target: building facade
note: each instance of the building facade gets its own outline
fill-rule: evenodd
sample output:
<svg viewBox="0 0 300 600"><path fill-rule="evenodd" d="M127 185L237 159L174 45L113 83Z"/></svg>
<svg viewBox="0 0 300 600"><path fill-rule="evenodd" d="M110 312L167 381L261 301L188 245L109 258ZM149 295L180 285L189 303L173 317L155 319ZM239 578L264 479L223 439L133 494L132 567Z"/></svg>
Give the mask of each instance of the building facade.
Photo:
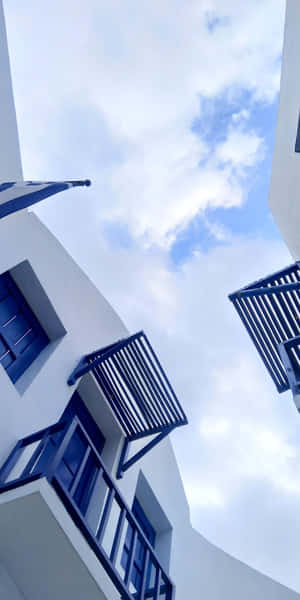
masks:
<svg viewBox="0 0 300 600"><path fill-rule="evenodd" d="M169 435L175 426L186 425L185 414L176 397L155 352L142 332L132 336L117 314L56 239L31 211L24 210L0 219L0 497L0 600L103 600L124 599L183 600L203 597L209 600L266 600L292 600L297 594L228 555L205 540L191 525L188 505ZM22 181L22 170L9 64L3 9L0 1L0 182Z"/></svg>
<svg viewBox="0 0 300 600"><path fill-rule="evenodd" d="M262 274L262 278L233 293L230 297L244 325L279 393L290 390L297 409L300 410L300 245L299 237L300 209L298 186L300 179L300 121L299 104L300 84L297 75L300 48L299 35L300 6L297 0L287 0L279 105L269 197L269 206L283 238L295 262L272 274Z"/></svg>

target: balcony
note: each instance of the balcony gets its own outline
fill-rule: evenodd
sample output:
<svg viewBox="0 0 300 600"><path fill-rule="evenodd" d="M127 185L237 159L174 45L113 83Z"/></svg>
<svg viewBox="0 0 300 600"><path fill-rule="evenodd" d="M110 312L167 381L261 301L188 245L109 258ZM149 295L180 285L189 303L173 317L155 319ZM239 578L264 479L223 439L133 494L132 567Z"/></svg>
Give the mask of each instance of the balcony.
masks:
<svg viewBox="0 0 300 600"><path fill-rule="evenodd" d="M176 428L187 424L187 417L153 348L144 332L141 331L129 337L122 339L96 351L83 356L72 372L68 379L68 384L73 385L82 377L89 373L99 387L124 436L124 443L117 472L117 478L122 477L127 470ZM146 440L150 437L150 441L144 443L143 447L128 458L130 447L138 440Z"/></svg>
<svg viewBox="0 0 300 600"><path fill-rule="evenodd" d="M20 440L0 470L0 523L2 534L0 541L0 557L24 594L32 600L69 597L78 600L87 596L89 600L119 598L126 600L174 600L175 588L152 547L108 472L98 452L78 418L74 417L70 423L60 423ZM139 571L137 576L136 553L138 547L139 551ZM123 550L126 539L126 556Z"/></svg>
<svg viewBox="0 0 300 600"><path fill-rule="evenodd" d="M277 389L280 393L289 389L293 391L294 397L299 394L300 386L300 272L299 263L295 263L284 269L249 285L237 291L229 296L258 352Z"/></svg>

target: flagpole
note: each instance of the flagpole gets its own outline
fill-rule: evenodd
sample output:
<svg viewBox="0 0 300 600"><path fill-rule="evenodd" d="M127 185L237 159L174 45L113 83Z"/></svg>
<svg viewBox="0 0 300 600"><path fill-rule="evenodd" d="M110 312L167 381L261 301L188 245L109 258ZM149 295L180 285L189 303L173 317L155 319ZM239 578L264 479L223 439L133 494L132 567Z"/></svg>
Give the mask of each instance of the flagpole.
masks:
<svg viewBox="0 0 300 600"><path fill-rule="evenodd" d="M79 186L89 186L91 185L91 181L88 179L84 180L69 181L74 187Z"/></svg>

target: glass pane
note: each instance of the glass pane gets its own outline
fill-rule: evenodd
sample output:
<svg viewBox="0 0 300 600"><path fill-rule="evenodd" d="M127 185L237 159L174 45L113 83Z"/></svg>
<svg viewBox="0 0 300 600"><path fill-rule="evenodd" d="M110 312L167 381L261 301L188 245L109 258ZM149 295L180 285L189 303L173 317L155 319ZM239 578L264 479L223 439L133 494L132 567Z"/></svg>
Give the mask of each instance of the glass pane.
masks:
<svg viewBox="0 0 300 600"><path fill-rule="evenodd" d="M90 455L82 475L74 497L76 503L82 512L84 515L88 507L89 503L99 470L98 464L96 462L95 456Z"/></svg>
<svg viewBox="0 0 300 600"><path fill-rule="evenodd" d="M37 447L41 440L38 440L24 447L22 452L17 462L7 477L6 482L11 481L20 477L23 471L31 458L33 453Z"/></svg>
<svg viewBox="0 0 300 600"><path fill-rule="evenodd" d="M87 446L87 442L78 428L73 435L68 445L64 455L63 460L73 475L75 475L80 464L84 456Z"/></svg>
<svg viewBox="0 0 300 600"><path fill-rule="evenodd" d="M62 484L63 484L68 490L71 485L74 476L73 475L67 466L64 462L65 461L61 461L56 471L55 475Z"/></svg>

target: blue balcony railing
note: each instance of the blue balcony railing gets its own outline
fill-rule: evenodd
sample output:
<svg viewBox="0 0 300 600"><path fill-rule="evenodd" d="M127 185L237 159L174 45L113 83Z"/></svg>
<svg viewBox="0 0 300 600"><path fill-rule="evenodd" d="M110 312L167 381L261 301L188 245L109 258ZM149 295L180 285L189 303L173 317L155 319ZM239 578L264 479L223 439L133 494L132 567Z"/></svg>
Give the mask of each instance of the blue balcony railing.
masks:
<svg viewBox="0 0 300 600"><path fill-rule="evenodd" d="M92 373L124 433L125 440L117 472L117 477L121 477L123 473L177 427L187 424L187 418L164 370L145 333L141 331L135 334L109 345L89 354L83 356L72 372L68 379L68 384L73 385L85 374ZM151 437L151 441L128 459L129 447L134 440Z"/></svg>
<svg viewBox="0 0 300 600"><path fill-rule="evenodd" d="M107 471L99 454L78 418L74 417L70 424L60 423L22 439L17 444L0 471L0 494L43 477L52 485L73 520L95 553L123 600L174 600L175 589L169 577L163 569L155 552ZM139 553L138 567L135 563L138 547ZM126 556L123 552L126 538Z"/></svg>
<svg viewBox="0 0 300 600"><path fill-rule="evenodd" d="M299 343L300 327L300 272L299 263L295 263L286 268L239 290L229 296L277 388L280 393L290 388L294 393L299 391L300 373L300 347Z"/></svg>

